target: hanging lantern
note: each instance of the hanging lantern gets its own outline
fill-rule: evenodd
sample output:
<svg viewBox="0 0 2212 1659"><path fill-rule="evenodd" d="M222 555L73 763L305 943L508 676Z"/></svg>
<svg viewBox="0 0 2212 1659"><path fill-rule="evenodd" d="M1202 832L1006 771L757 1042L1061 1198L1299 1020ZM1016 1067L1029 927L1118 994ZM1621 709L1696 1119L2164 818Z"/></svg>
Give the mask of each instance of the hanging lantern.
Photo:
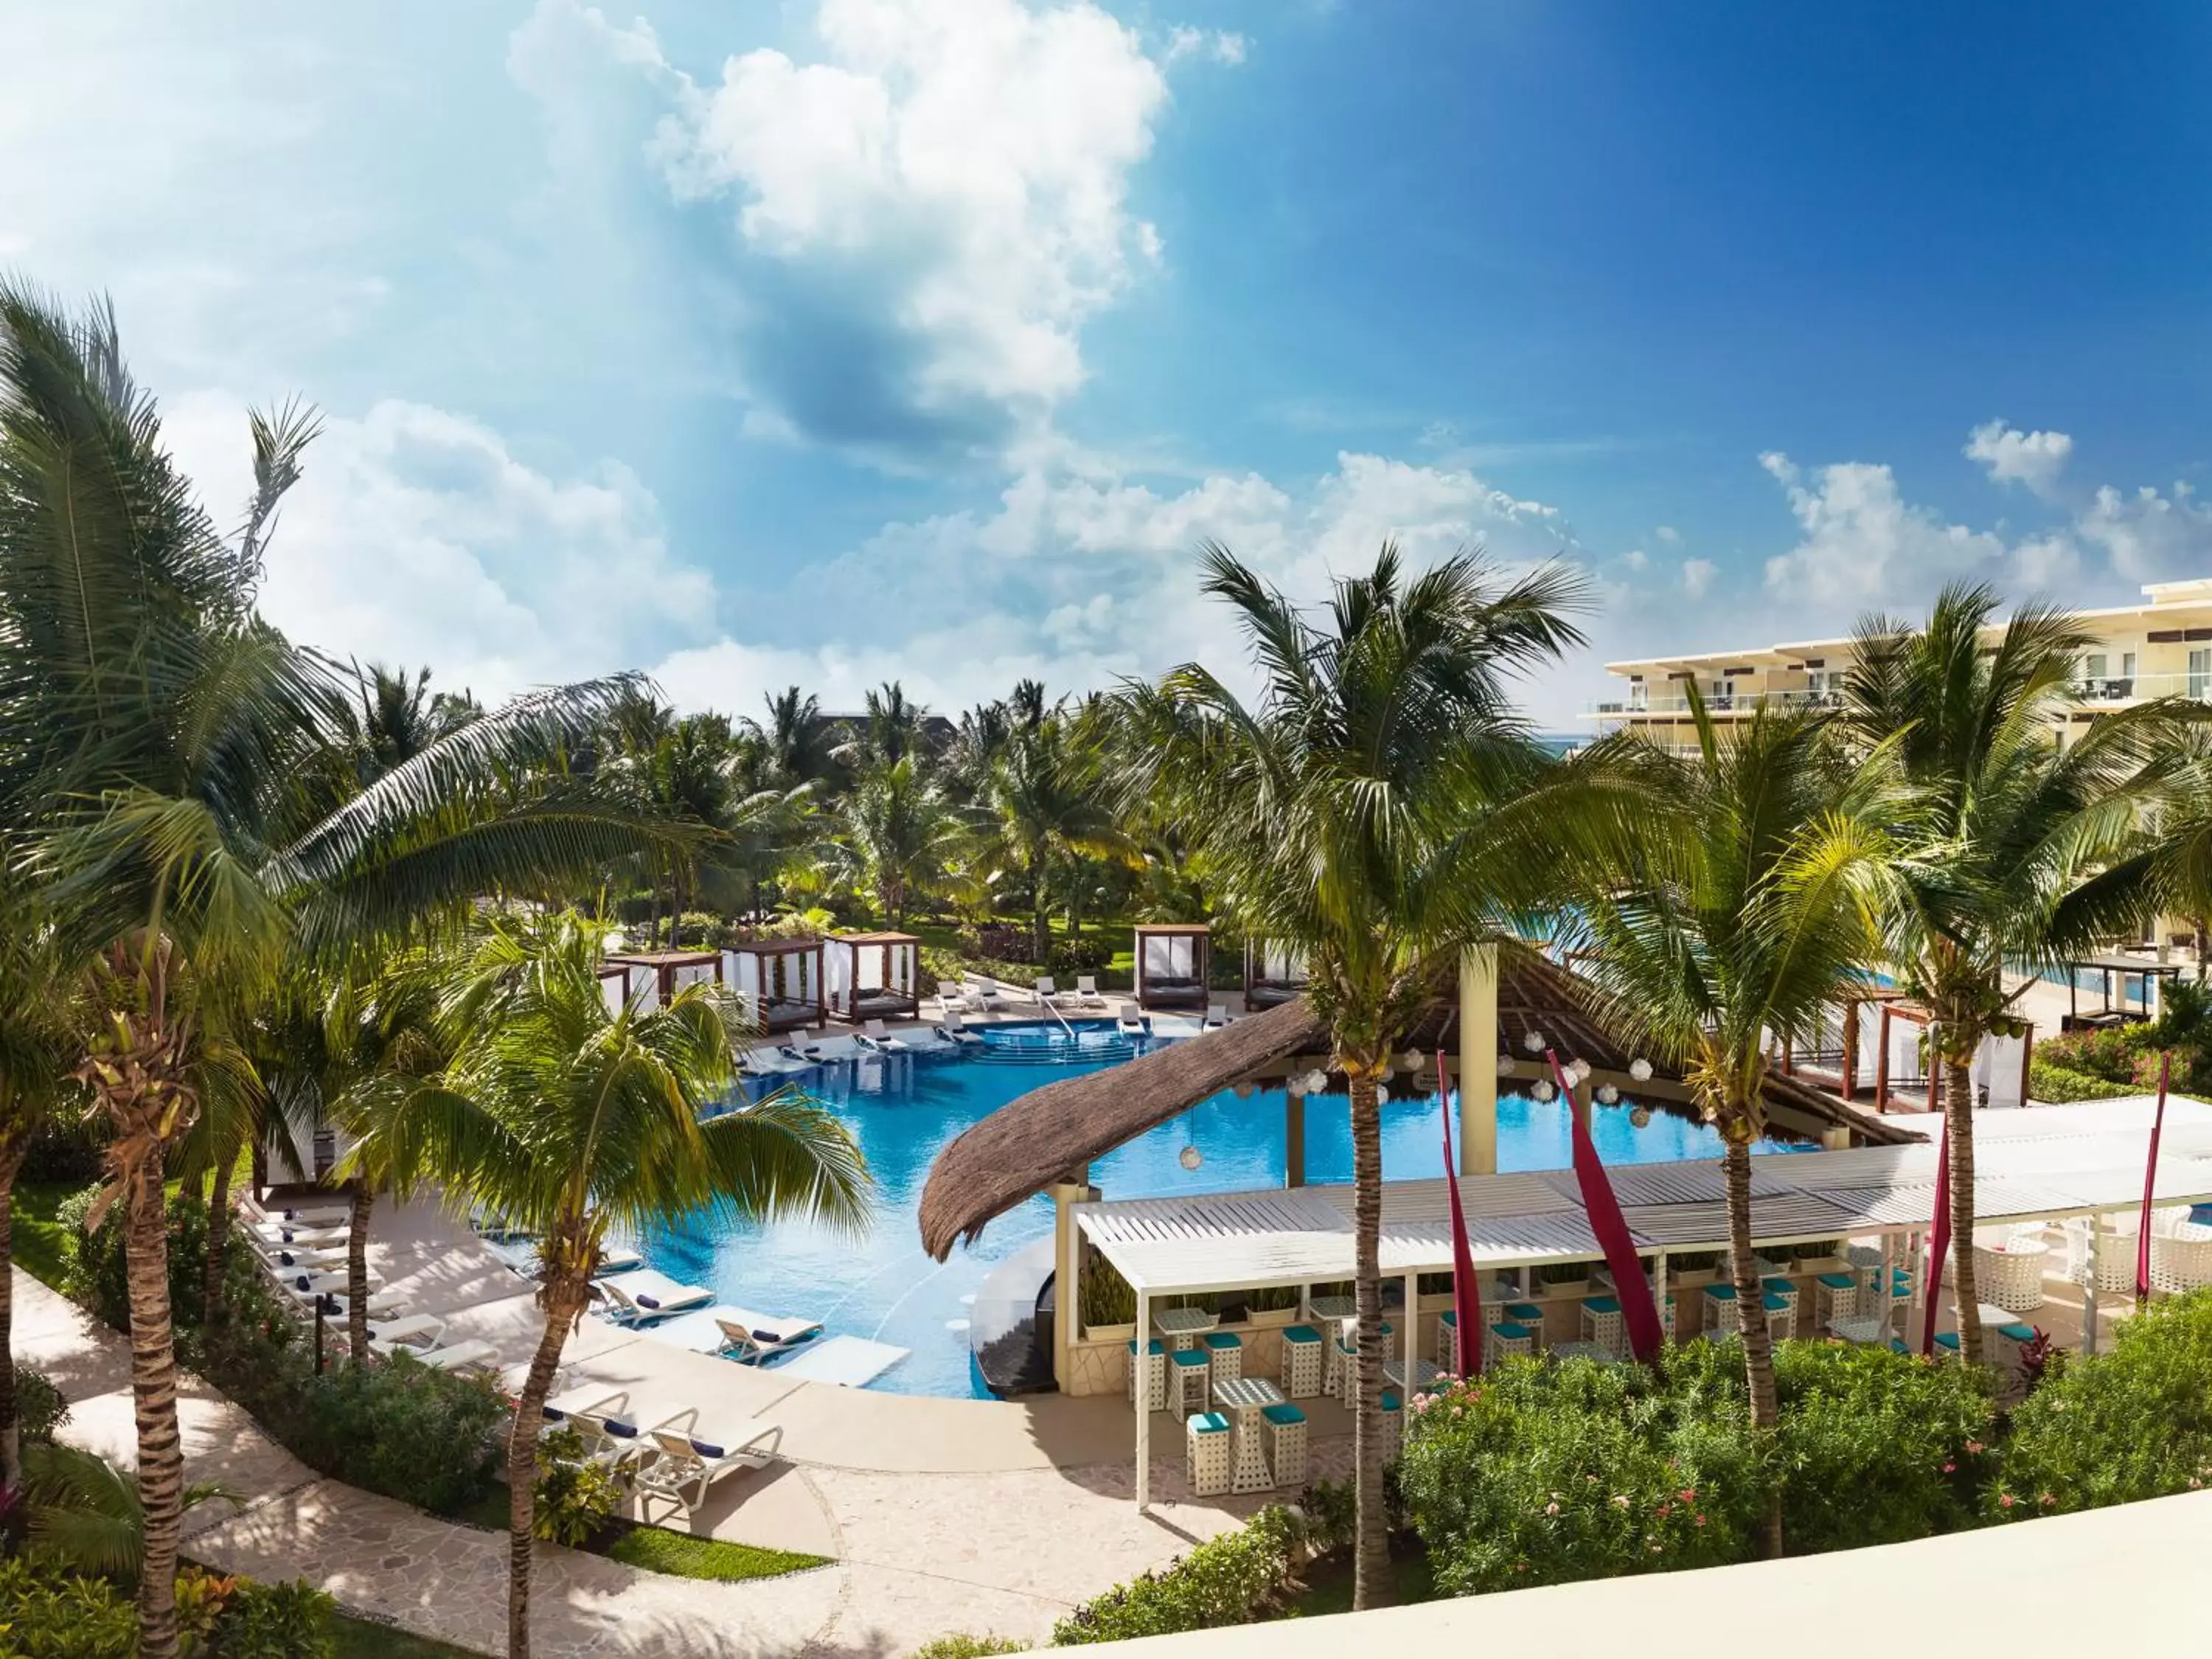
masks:
<svg viewBox="0 0 2212 1659"><path fill-rule="evenodd" d="M1533 1097L1539 1102L1547 1103L1555 1097L1556 1088L1551 1080L1540 1079L1533 1085L1531 1091Z"/></svg>
<svg viewBox="0 0 2212 1659"><path fill-rule="evenodd" d="M1292 1074L1286 1079L1285 1085L1287 1094L1293 1099L1301 1098L1305 1092L1305 1078L1301 1074Z"/></svg>
<svg viewBox="0 0 2212 1659"><path fill-rule="evenodd" d="M1240 1079L1233 1085L1236 1096L1241 1099L1249 1099L1255 1091L1256 1086L1250 1079Z"/></svg>
<svg viewBox="0 0 2212 1659"><path fill-rule="evenodd" d="M1328 1079L1327 1073L1316 1067L1306 1075L1306 1090L1309 1094L1322 1093L1326 1091Z"/></svg>
<svg viewBox="0 0 2212 1659"><path fill-rule="evenodd" d="M1179 1155L1179 1161L1182 1169L1188 1171L1195 1171L1200 1169L1203 1162L1203 1155L1194 1144L1188 1144L1182 1148Z"/></svg>
<svg viewBox="0 0 2212 1659"><path fill-rule="evenodd" d="M1648 1127L1651 1120L1652 1114L1650 1107L1639 1103L1630 1110L1630 1121L1633 1127L1639 1129Z"/></svg>
<svg viewBox="0 0 2212 1659"><path fill-rule="evenodd" d="M1497 1075L1501 1079L1509 1079L1515 1074L1515 1062L1509 1057L1502 1054L1498 1057L1496 1064Z"/></svg>
<svg viewBox="0 0 2212 1659"><path fill-rule="evenodd" d="M1418 1049L1409 1048L1401 1057L1401 1067L1409 1074L1418 1075L1423 1068L1424 1056Z"/></svg>
<svg viewBox="0 0 2212 1659"><path fill-rule="evenodd" d="M1639 1083L1650 1080L1653 1074L1653 1066L1647 1059L1638 1057L1632 1060L1629 1068L1630 1076Z"/></svg>
<svg viewBox="0 0 2212 1659"><path fill-rule="evenodd" d="M1609 1084L1599 1086L1595 1097L1602 1104L1611 1106L1617 1104L1620 1097L1617 1086Z"/></svg>
<svg viewBox="0 0 2212 1659"><path fill-rule="evenodd" d="M1391 1090L1387 1083L1377 1083L1376 1093L1378 1104L1388 1103L1391 1098Z"/></svg>
<svg viewBox="0 0 2212 1659"><path fill-rule="evenodd" d="M1523 1046L1530 1054L1541 1054L1547 1047L1547 1039L1540 1030L1532 1029L1524 1035Z"/></svg>

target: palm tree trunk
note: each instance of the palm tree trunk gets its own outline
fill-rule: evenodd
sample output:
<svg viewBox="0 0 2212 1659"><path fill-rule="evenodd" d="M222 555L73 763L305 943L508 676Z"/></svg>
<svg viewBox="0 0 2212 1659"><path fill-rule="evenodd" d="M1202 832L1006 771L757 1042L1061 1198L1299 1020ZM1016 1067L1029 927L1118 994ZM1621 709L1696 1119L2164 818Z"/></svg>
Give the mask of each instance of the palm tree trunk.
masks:
<svg viewBox="0 0 2212 1659"><path fill-rule="evenodd" d="M224 1293L231 1214L229 1175L234 1159L218 1157L210 1175L203 1292L203 1326L212 1329L228 1311Z"/></svg>
<svg viewBox="0 0 2212 1659"><path fill-rule="evenodd" d="M508 1596L508 1659L528 1659L530 1650L530 1601L534 1522L534 1485L537 1475L537 1445L543 1422L543 1406L550 1393L565 1340L589 1300L588 1283L569 1273L545 1284L541 1297L545 1314L544 1329L514 1407L508 1445L508 1477L510 1487L510 1577Z"/></svg>
<svg viewBox="0 0 2212 1659"><path fill-rule="evenodd" d="M1976 1208L1974 1197L1973 1100L1971 1060L1954 1060L1950 1063L1946 1118L1949 1153L1949 1188L1954 1287L1962 1360L1972 1365L1983 1364L1984 1348L1973 1247ZM1942 1263L1931 1264L1930 1273L1940 1277ZM1941 1285L1930 1284L1927 1293L1933 1298Z"/></svg>
<svg viewBox="0 0 2212 1659"><path fill-rule="evenodd" d="M1030 860L1032 897L1033 946L1036 963L1042 968L1048 959L1049 933L1049 900L1045 856L1042 848L1033 850Z"/></svg>
<svg viewBox="0 0 2212 1659"><path fill-rule="evenodd" d="M0 1494L12 1491L21 1483L21 1473L15 1369L12 1352L12 1190L28 1148L28 1135L18 1134L0 1147Z"/></svg>
<svg viewBox="0 0 2212 1659"><path fill-rule="evenodd" d="M349 1347L353 1363L364 1364L369 1357L368 1316L369 1290L366 1255L375 1194L368 1181L357 1178L354 1184L349 1224L347 1284Z"/></svg>
<svg viewBox="0 0 2212 1659"><path fill-rule="evenodd" d="M1747 1140L1739 1143L1732 1134L1723 1158L1732 1272L1745 1358L1751 1423L1755 1438L1771 1433L1778 1419L1771 1338L1765 1316L1763 1291L1754 1256L1751 1216L1751 1155ZM1771 1559L1782 1553L1780 1497L1778 1488L1771 1497L1765 1521L1765 1553Z"/></svg>
<svg viewBox="0 0 2212 1659"><path fill-rule="evenodd" d="M1354 1408L1354 1470L1357 1516L1353 1605L1355 1611L1385 1604L1394 1599L1389 1563L1381 1396L1383 1344L1379 1257L1382 1170L1376 1080L1364 1066L1350 1067L1351 1117L1354 1156L1358 1398Z"/></svg>
<svg viewBox="0 0 2212 1659"><path fill-rule="evenodd" d="M128 1188L125 1234L139 1493L144 1517L143 1565L137 1595L140 1659L178 1659L180 1638L175 1601L175 1581L181 1544L183 1468L176 1396L176 1368L169 1293L167 1238L161 1154L157 1148Z"/></svg>

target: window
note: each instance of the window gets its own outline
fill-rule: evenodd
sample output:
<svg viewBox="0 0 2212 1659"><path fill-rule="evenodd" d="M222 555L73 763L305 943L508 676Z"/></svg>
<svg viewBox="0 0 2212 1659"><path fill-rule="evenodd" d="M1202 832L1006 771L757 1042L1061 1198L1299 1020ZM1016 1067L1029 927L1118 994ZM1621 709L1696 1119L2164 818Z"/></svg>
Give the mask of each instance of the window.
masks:
<svg viewBox="0 0 2212 1659"><path fill-rule="evenodd" d="M2137 654L2134 652L2130 651L2121 653L2121 677L2130 681L2136 676Z"/></svg>
<svg viewBox="0 0 2212 1659"><path fill-rule="evenodd" d="M2086 679L2093 681L2101 680L2106 677L2108 671L2108 657L2105 653L2088 653L2083 659L2083 673Z"/></svg>
<svg viewBox="0 0 2212 1659"><path fill-rule="evenodd" d="M2201 700L2206 696L2208 687L2212 687L2212 650L2191 649L2188 654L2188 675L2186 693L2189 697Z"/></svg>

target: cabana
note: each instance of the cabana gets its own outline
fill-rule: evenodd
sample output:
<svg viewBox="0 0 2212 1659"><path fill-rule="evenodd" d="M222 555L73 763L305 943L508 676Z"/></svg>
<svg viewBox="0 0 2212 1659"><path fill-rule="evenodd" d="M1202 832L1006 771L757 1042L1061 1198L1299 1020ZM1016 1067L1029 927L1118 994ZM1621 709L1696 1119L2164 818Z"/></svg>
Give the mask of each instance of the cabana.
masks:
<svg viewBox="0 0 2212 1659"><path fill-rule="evenodd" d="M1075 1230L1135 1291L1135 1332L1143 1335L1163 1300L1238 1290L1297 1290L1304 1308L1314 1286L1349 1279L1354 1272L1353 1188L1334 1186L1072 1206ZM2081 1289L2084 1346L2096 1349L2099 1264L2109 1216L2136 1210L2143 1200L2154 1101L2141 1097L2002 1114L1978 1124L1975 1196L1978 1226L2076 1221L2089 1259ZM1753 1243L1763 1250L1843 1238L1881 1237L1885 1243L1884 1274L1900 1253L1909 1258L1934 1217L1938 1150L1924 1143L1762 1158L1755 1162L1752 1194ZM1474 1263L1486 1273L1602 1259L1571 1170L1463 1178L1462 1199ZM1725 1177L1719 1159L1615 1168L1612 1178L1627 1228L1663 1298L1670 1255L1726 1249ZM1382 1218L1381 1271L1404 1286L1396 1338L1403 1350L1387 1367L1403 1379L1419 1376L1425 1352L1419 1276L1453 1271L1453 1247L1443 1182L1386 1182ZM2171 1098L2152 1185L2156 1206L2171 1208L2212 1200L2212 1105ZM1152 1411L1135 1412L1136 1504L1148 1505ZM1914 1330L1928 1275L1916 1272L1905 1329ZM1059 1305L1079 1305L1079 1286L1068 1286Z"/></svg>
<svg viewBox="0 0 2212 1659"><path fill-rule="evenodd" d="M2161 981L2180 978L2181 964L2115 954L2102 954L2063 960L2055 965L2066 975L2069 1009L2062 1024L2062 1030L2106 1027L2156 1019L2163 1004ZM2101 975L2102 1009L2087 1014L2081 1013L2078 1005L2081 973L2085 970ZM2127 981L2130 976L2141 976L2143 994L2132 1007ZM2119 995L2115 1002L2115 977Z"/></svg>
<svg viewBox="0 0 2212 1659"><path fill-rule="evenodd" d="M1139 1008L1188 1008L1203 1011L1208 1004L1211 957L1208 924L1138 925L1134 930L1134 994Z"/></svg>
<svg viewBox="0 0 2212 1659"><path fill-rule="evenodd" d="M824 1023L825 1016L824 944L815 938L771 938L744 941L722 952L726 982L733 986L750 1015L763 1033L775 1034Z"/></svg>
<svg viewBox="0 0 2212 1659"><path fill-rule="evenodd" d="M919 1018L920 939L914 936L894 931L830 936L825 943L829 1010L839 1018L856 1024L870 1018Z"/></svg>
<svg viewBox="0 0 2212 1659"><path fill-rule="evenodd" d="M1916 1108L1926 1106L1929 1083L1923 1042L1932 1017L1923 1006L1892 989L1869 988L1824 1012L1820 1036L1806 1049L1784 1042L1779 1068L1785 1077L1807 1079L1835 1088L1845 1103L1856 1100L1863 1088L1871 1086L1875 1113L1886 1114L1900 1094L1911 1097ZM2027 1102L2033 1043L2032 1033L2015 1036L1993 1035L1984 1038L1971 1068L1978 1106L2016 1108Z"/></svg>
<svg viewBox="0 0 2212 1659"><path fill-rule="evenodd" d="M721 955L714 951L678 951L613 952L605 957L602 968L603 990L609 969L623 969L622 997L626 1001L642 998L641 1008L645 1012L665 1006L683 988L696 982L723 981L724 966Z"/></svg>
<svg viewBox="0 0 2212 1659"><path fill-rule="evenodd" d="M1249 939L1245 942L1243 992L1247 1011L1255 1011L1279 1005L1303 993L1308 979L1304 957L1282 941Z"/></svg>

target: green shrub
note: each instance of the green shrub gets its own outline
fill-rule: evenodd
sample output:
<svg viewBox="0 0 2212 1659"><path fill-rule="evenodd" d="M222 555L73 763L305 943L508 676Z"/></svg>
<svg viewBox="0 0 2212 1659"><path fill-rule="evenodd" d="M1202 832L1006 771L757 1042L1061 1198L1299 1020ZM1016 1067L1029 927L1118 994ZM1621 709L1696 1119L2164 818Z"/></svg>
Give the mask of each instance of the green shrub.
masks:
<svg viewBox="0 0 2212 1659"><path fill-rule="evenodd" d="M100 1176L105 1149L110 1136L105 1115L89 1117L78 1114L62 1113L47 1116L32 1141L16 1177L20 1183L43 1186L79 1186L96 1181Z"/></svg>
<svg viewBox="0 0 2212 1659"><path fill-rule="evenodd" d="M2123 1097L2139 1092L2134 1082L2112 1082L2045 1060L2039 1049L2030 1062L2029 1094L2034 1100L2054 1103Z"/></svg>
<svg viewBox="0 0 2212 1659"><path fill-rule="evenodd" d="M291 1356L282 1376L262 1380L246 1404L296 1456L325 1474L443 1515L461 1513L488 1493L502 1453L507 1402L489 1382L443 1373L403 1355L375 1365L336 1364L317 1376L305 1356Z"/></svg>
<svg viewBox="0 0 2212 1659"><path fill-rule="evenodd" d="M1777 1348L1776 1371L1781 1411L1774 1475L1782 1485L1785 1547L1799 1554L1914 1540L1973 1526L1980 1488L1994 1468L1995 1413L1987 1372L1952 1364L1936 1364L1873 1346L1786 1342Z"/></svg>
<svg viewBox="0 0 2212 1659"><path fill-rule="evenodd" d="M1642 1369L1576 1361L1555 1367L1511 1358L1473 1384L1415 1398L1399 1475L1415 1526L1428 1546L1438 1589L1447 1595L1723 1563L1744 1558L1763 1488L1740 1411L1676 1409L1712 1390L1711 1357L1691 1354L1677 1349L1692 1364L1677 1389Z"/></svg>
<svg viewBox="0 0 2212 1659"><path fill-rule="evenodd" d="M1135 1293L1118 1268L1094 1250L1089 1250L1080 1284L1080 1314L1084 1327L1090 1328L1132 1323L1135 1318Z"/></svg>
<svg viewBox="0 0 2212 1659"><path fill-rule="evenodd" d="M1289 1583L1292 1570L1303 1559L1306 1534L1300 1518L1288 1509L1273 1505L1256 1513L1247 1525L1206 1541L1164 1570L1148 1572L1079 1607L1054 1628L1054 1645L1075 1645L1173 1633L1251 1622L1268 1611Z"/></svg>
<svg viewBox="0 0 2212 1659"><path fill-rule="evenodd" d="M337 1605L333 1598L301 1580L283 1583L264 1583L240 1578L223 1605L208 1648L212 1659L331 1659L337 1650L331 1620Z"/></svg>
<svg viewBox="0 0 2212 1659"><path fill-rule="evenodd" d="M611 1474L602 1466L587 1459L581 1435L571 1426L544 1435L537 1449L538 1474L534 1491L533 1535L571 1547L580 1547L604 1528L620 1505L623 1494Z"/></svg>
<svg viewBox="0 0 2212 1659"><path fill-rule="evenodd" d="M1593 1265L1585 1261L1560 1262L1553 1261L1540 1264L1536 1270L1538 1280L1547 1285L1579 1283L1588 1279Z"/></svg>
<svg viewBox="0 0 2212 1659"><path fill-rule="evenodd" d="M1030 1651L1029 1644L997 1638L959 1634L942 1637L915 1649L908 1659L990 1659L994 1656Z"/></svg>
<svg viewBox="0 0 2212 1659"><path fill-rule="evenodd" d="M70 1407L60 1390L43 1372L19 1366L15 1373L16 1407L19 1438L23 1444L51 1443L58 1429L69 1418Z"/></svg>
<svg viewBox="0 0 2212 1659"><path fill-rule="evenodd" d="M137 1621L134 1604L106 1579L78 1576L53 1565L36 1565L21 1557L0 1559L0 1650L17 1659L125 1659L136 1650Z"/></svg>
<svg viewBox="0 0 2212 1659"><path fill-rule="evenodd" d="M88 1232L85 1223L100 1189L96 1182L62 1200L55 1218L64 1235L63 1291L116 1328L129 1328L128 1287L123 1232L124 1212L120 1203L112 1206L97 1231ZM208 1208L205 1199L179 1191L167 1200L168 1237L167 1265L173 1317L180 1327L197 1327L204 1304ZM240 1248L234 1258L248 1254Z"/></svg>
<svg viewBox="0 0 2212 1659"><path fill-rule="evenodd" d="M2112 1351L2100 1356L2053 1360L2038 1389L2014 1413L2002 1480L1991 1486L1985 1501L1989 1514L2002 1520L2092 1508L2195 1490L2212 1481L2212 1289L2154 1304L2141 1317L2118 1322Z"/></svg>
<svg viewBox="0 0 2212 1659"><path fill-rule="evenodd" d="M1279 1311L1297 1308L1300 1302L1300 1291L1294 1285L1257 1288L1246 1291L1244 1298L1247 1310L1251 1312Z"/></svg>

